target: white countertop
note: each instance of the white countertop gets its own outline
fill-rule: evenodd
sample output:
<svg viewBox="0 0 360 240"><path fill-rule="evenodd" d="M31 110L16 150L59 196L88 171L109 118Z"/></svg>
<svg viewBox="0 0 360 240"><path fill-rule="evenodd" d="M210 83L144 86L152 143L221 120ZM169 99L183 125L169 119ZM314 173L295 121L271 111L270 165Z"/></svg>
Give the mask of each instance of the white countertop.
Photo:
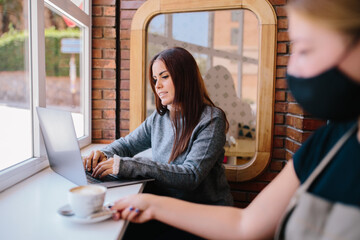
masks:
<svg viewBox="0 0 360 240"><path fill-rule="evenodd" d="M76 185L68 180L53 172L49 167L8 189L0 193L0 239L9 240L34 239L38 240L45 239L74 239L79 240L84 239L88 240L95 239L118 239L124 232L124 221L114 221L110 219L98 223L88 224L73 223L64 217L60 216L57 212L58 208L67 204L67 190ZM115 201L123 196L137 193L142 190L142 184L132 185L108 189L105 200L106 203Z"/></svg>

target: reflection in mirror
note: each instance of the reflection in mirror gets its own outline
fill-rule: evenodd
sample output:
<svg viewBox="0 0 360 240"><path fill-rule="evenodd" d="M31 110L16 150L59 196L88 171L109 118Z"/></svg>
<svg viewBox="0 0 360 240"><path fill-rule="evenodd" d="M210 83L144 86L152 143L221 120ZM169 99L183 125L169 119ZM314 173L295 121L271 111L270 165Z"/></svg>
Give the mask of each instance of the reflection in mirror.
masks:
<svg viewBox="0 0 360 240"><path fill-rule="evenodd" d="M150 21L147 31L147 64L154 55L163 50L176 46L185 48L193 55L197 62L210 96L214 103L225 111L230 125L225 148L225 156L224 163L231 165L238 165L245 164L255 156L255 139L258 77L259 42L258 21L254 13L248 10L221 10L217 11L164 14L157 15ZM148 117L156 108L153 94L147 78L146 97L146 112Z"/></svg>

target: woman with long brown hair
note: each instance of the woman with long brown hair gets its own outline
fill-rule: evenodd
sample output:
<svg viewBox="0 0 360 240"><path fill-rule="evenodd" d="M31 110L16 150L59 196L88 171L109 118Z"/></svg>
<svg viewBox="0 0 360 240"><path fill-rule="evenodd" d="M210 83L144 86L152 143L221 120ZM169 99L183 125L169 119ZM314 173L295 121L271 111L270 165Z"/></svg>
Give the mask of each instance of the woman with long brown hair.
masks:
<svg viewBox="0 0 360 240"><path fill-rule="evenodd" d="M223 111L215 106L208 96L203 79L193 56L185 49L176 47L161 52L152 58L150 63L149 74L150 83L155 95L156 109L140 126L128 135L115 141L100 151L92 152L88 157L84 158L84 167L88 170L93 170L93 177L103 177L109 174L117 174L122 177L128 178L141 177L154 178L155 182L151 187L151 192L160 195L167 196L198 203L232 206L232 199L222 163L224 156L224 147L228 125L226 117ZM138 153L150 148L152 149L152 159L141 157L133 157Z"/></svg>
<svg viewBox="0 0 360 240"><path fill-rule="evenodd" d="M113 208L119 211L114 216L115 220L121 218L139 223L155 219L208 239L272 239L275 235L277 239L360 239L360 122L360 0L288 0L289 35L292 42L292 53L288 66L288 86L297 102L309 113L316 117L329 120L328 124L318 129L302 146L275 179L244 209L219 206L210 206L191 203L172 198L143 194L136 195L120 199Z"/></svg>

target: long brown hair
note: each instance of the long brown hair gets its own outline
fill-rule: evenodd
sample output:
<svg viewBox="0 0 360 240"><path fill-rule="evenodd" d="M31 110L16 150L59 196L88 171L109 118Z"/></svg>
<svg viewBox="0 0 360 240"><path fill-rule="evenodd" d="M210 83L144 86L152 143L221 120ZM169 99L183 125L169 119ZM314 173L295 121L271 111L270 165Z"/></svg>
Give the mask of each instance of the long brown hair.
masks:
<svg viewBox="0 0 360 240"><path fill-rule="evenodd" d="M157 111L160 115L164 115L168 111L167 106L163 106L160 99L157 95L155 89L155 85L153 78L152 66L156 60L162 61L165 65L172 79L175 90L175 94L173 103L174 109L174 117L171 118L175 131L174 141L172 151L169 159L169 163L173 161L182 153L186 150L192 133L197 124L199 123L202 112L206 106L210 106L215 107L208 94L202 77L196 62L192 55L186 50L179 47L169 49L165 50L154 56L150 62L149 69L149 78L151 86L155 96L155 102ZM223 113L226 123L226 132L228 129L229 125L224 112L220 109Z"/></svg>

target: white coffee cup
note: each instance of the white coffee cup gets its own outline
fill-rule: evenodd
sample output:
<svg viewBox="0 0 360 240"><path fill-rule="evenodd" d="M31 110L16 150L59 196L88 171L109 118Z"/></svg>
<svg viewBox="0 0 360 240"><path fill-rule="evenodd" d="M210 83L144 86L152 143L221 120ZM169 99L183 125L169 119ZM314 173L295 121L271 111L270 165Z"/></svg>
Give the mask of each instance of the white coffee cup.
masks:
<svg viewBox="0 0 360 240"><path fill-rule="evenodd" d="M103 206L106 192L106 187L98 185L86 185L82 186L75 187L70 189L68 193L68 199L70 206L72 210L75 214L75 216L84 218L96 212L101 210Z"/></svg>

